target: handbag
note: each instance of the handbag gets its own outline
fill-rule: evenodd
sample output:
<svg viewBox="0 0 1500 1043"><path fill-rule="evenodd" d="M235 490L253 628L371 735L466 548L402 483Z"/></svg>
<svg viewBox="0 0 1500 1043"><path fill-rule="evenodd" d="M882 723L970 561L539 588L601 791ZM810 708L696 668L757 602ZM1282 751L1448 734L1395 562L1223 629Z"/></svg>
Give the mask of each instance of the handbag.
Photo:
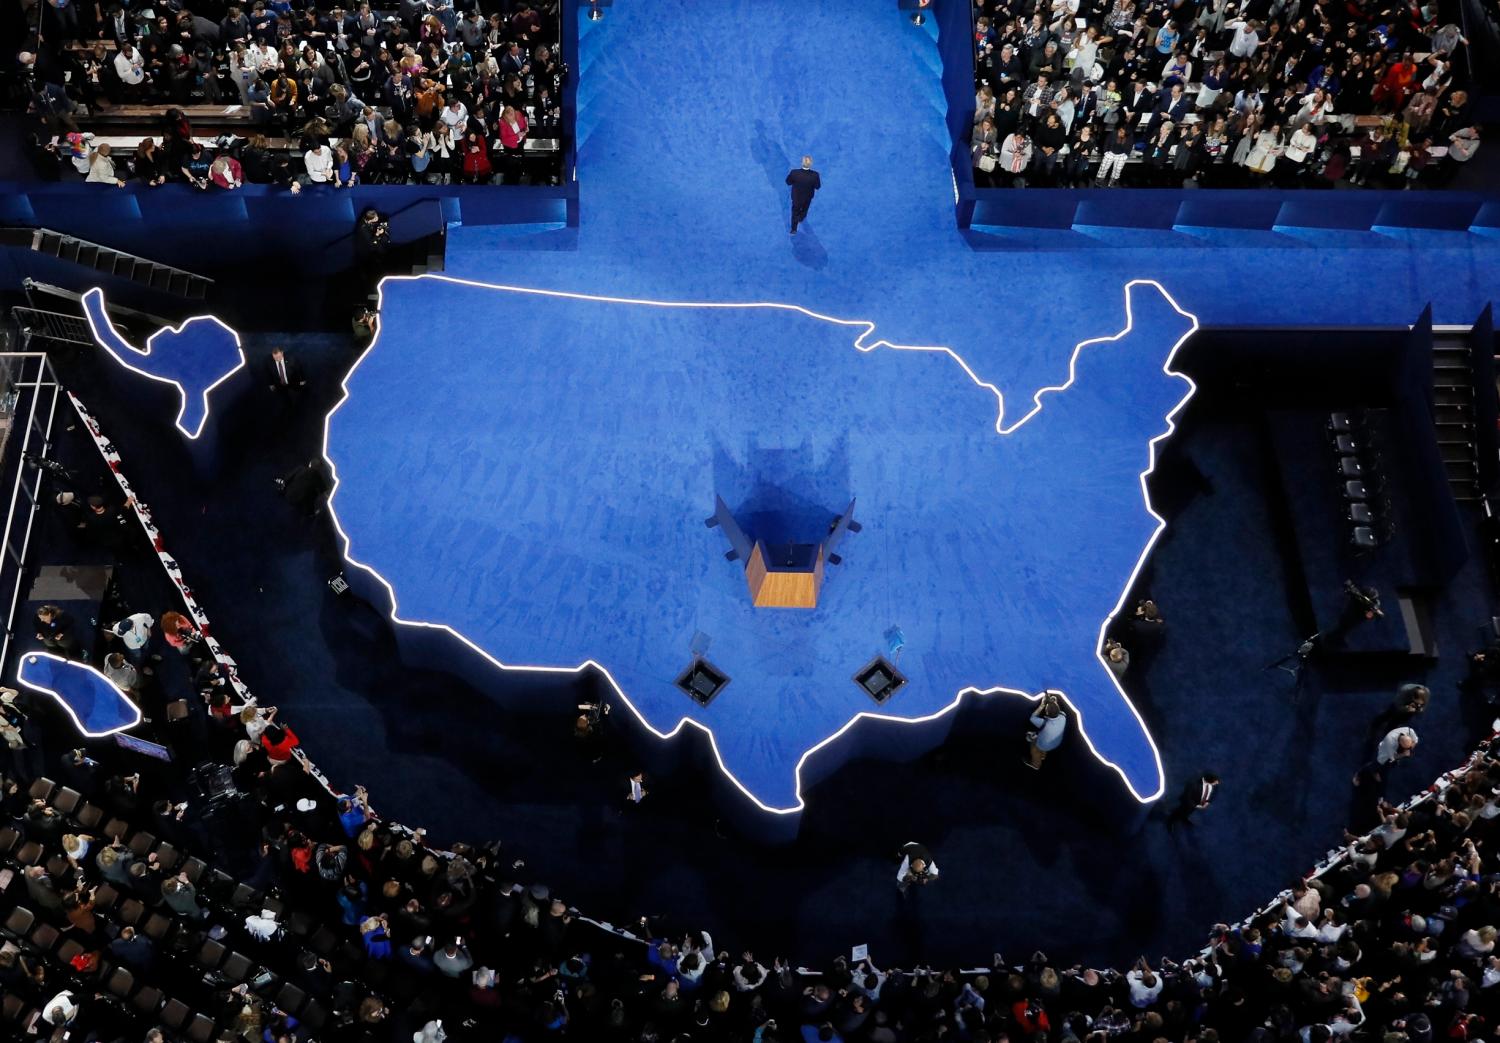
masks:
<svg viewBox="0 0 1500 1043"><path fill-rule="evenodd" d="M990 173L994 171L997 165L996 159L988 154L980 155L978 162L978 168L985 173Z"/></svg>

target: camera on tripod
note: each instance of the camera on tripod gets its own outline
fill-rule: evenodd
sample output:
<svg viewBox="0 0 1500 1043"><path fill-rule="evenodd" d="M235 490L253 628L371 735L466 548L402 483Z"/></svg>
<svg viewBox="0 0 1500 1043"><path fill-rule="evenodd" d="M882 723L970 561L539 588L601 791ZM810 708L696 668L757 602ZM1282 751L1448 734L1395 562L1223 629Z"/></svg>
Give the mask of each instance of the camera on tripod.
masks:
<svg viewBox="0 0 1500 1043"><path fill-rule="evenodd" d="M1379 592L1375 587L1361 588L1351 580L1346 580L1343 588L1349 600L1350 606L1360 612L1368 619L1383 618L1384 614L1381 605Z"/></svg>

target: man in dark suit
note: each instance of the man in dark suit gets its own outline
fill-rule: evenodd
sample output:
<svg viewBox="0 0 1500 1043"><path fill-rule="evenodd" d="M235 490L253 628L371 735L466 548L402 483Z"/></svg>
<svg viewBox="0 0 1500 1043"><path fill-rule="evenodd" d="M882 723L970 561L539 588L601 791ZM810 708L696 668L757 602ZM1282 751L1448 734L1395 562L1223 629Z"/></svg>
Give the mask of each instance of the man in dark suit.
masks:
<svg viewBox="0 0 1500 1043"><path fill-rule="evenodd" d="M793 170L787 175L785 183L791 187L792 212L790 233L796 234L798 225L805 220L815 193L821 186L820 176L812 167L812 157L803 155L800 169Z"/></svg>
<svg viewBox="0 0 1500 1043"><path fill-rule="evenodd" d="M265 375L268 386L286 402L292 404L298 400L305 389L306 379L300 362L286 354L282 348L276 347L264 364Z"/></svg>
<svg viewBox="0 0 1500 1043"><path fill-rule="evenodd" d="M1176 807L1168 817L1167 824L1169 829L1179 823L1191 825L1190 819L1194 812L1203 810L1209 806L1220 783L1219 776L1210 772L1206 772L1188 781L1181 793Z"/></svg>

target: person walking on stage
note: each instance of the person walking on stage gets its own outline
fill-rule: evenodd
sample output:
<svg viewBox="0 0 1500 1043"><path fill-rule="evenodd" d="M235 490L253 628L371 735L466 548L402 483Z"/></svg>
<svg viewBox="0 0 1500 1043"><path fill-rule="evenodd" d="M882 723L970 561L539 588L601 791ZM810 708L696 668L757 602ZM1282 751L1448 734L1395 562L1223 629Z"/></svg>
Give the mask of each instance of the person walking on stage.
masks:
<svg viewBox="0 0 1500 1043"><path fill-rule="evenodd" d="M799 224L805 220L815 193L822 187L819 173L812 168L812 157L806 155L802 157L800 169L794 169L787 175L785 183L791 187L792 214L790 232L795 236Z"/></svg>

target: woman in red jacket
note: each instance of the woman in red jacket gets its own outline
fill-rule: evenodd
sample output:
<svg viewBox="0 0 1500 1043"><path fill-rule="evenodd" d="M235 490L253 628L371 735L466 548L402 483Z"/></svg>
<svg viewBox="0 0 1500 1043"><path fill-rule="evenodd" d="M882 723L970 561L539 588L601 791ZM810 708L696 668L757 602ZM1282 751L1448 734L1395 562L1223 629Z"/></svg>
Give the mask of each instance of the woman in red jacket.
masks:
<svg viewBox="0 0 1500 1043"><path fill-rule="evenodd" d="M272 723L268 725L261 735L261 745L265 750L268 758L273 764L283 762L291 758L293 749L299 745L299 740L291 728Z"/></svg>
<svg viewBox="0 0 1500 1043"><path fill-rule="evenodd" d="M1378 111L1389 112L1400 110L1411 91L1418 70L1411 53L1406 53L1389 66L1379 82L1372 91L1372 98Z"/></svg>
<svg viewBox="0 0 1500 1043"><path fill-rule="evenodd" d="M470 130L466 135L461 147L461 160L464 179L470 183L487 182L491 174L491 166L488 151L488 147L483 135L477 131Z"/></svg>
<svg viewBox="0 0 1500 1043"><path fill-rule="evenodd" d="M497 131L504 150L505 164L505 179L507 183L518 183L524 145L529 129L528 122L524 112L510 105L505 105L497 122Z"/></svg>

